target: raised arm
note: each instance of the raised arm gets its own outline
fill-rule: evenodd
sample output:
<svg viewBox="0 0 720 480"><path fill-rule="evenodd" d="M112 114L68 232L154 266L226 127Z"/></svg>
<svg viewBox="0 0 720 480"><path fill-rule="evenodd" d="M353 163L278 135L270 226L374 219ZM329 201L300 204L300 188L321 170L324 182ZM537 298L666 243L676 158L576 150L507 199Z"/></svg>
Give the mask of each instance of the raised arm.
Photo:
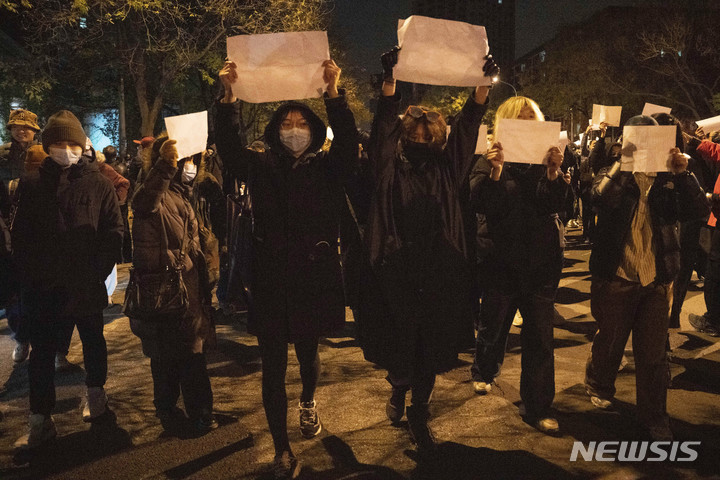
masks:
<svg viewBox="0 0 720 480"><path fill-rule="evenodd" d="M338 90L338 86L341 70L331 59L325 62L324 80L328 83L325 102L329 123L334 135L329 153L330 167L337 170L342 179L347 179L354 170L358 160L358 135L354 116L348 105L344 90Z"/></svg>
<svg viewBox="0 0 720 480"><path fill-rule="evenodd" d="M227 61L218 74L224 88L224 96L216 103L215 124L216 145L218 153L223 160L225 166L232 175L239 180L247 182L248 172L248 165L255 160L258 154L246 148L247 144L241 113L242 104L233 93L233 84L238 80L237 68L234 62Z"/></svg>
<svg viewBox="0 0 720 480"><path fill-rule="evenodd" d="M139 215L150 215L159 208L161 197L168 189L173 177L177 171L177 166L178 154L175 146L176 140L166 140L162 145L160 149L160 157L150 170L146 178L134 195L132 203L134 212Z"/></svg>
<svg viewBox="0 0 720 480"><path fill-rule="evenodd" d="M457 115L446 144L445 151L456 180L460 184L465 182L474 164L474 155L478 139L478 131L487 108L490 86L476 86L472 96L468 98L460 113ZM483 70L484 76L495 79L499 75L500 71L492 56L488 54Z"/></svg>
<svg viewBox="0 0 720 480"><path fill-rule="evenodd" d="M381 56L384 74L382 89L373 121L368 151L372 178L377 179L388 169L393 167L398 142L401 134L399 114L400 100L400 95L396 94L395 83L392 72L398 58L399 47L395 47Z"/></svg>

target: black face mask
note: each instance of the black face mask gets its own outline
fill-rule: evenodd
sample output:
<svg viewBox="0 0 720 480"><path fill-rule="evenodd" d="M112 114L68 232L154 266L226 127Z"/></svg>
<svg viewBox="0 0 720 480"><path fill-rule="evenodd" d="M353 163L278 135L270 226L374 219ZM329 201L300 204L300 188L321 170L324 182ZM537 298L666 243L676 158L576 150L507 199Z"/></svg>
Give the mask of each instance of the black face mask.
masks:
<svg viewBox="0 0 720 480"><path fill-rule="evenodd" d="M403 152L405 156L411 163L416 164L423 163L429 161L435 157L435 154L431 148L429 143L422 143L405 140L403 143Z"/></svg>

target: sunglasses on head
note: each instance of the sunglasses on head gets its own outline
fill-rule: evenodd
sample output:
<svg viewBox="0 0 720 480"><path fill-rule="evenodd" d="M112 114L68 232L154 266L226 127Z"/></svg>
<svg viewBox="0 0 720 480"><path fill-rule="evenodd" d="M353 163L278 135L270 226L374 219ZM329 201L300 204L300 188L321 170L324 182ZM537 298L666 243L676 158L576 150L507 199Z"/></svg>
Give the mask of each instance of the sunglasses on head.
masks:
<svg viewBox="0 0 720 480"><path fill-rule="evenodd" d="M423 107L415 106L409 106L406 112L406 115L409 115L414 118L419 119L425 116L429 122L434 123L441 119L441 114L437 112L433 111L429 111Z"/></svg>

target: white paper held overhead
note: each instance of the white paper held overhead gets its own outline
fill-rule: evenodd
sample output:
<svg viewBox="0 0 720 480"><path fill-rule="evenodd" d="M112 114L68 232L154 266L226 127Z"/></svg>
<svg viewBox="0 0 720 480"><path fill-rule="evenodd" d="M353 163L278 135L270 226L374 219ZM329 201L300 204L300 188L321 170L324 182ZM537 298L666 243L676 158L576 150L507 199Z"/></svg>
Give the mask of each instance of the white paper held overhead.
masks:
<svg viewBox="0 0 720 480"><path fill-rule="evenodd" d="M707 119L701 120L696 122L698 126L703 128L706 134L716 130L720 130L720 116L716 116Z"/></svg>
<svg viewBox="0 0 720 480"><path fill-rule="evenodd" d="M670 114L672 109L670 107L666 107L650 103L645 103L642 113L642 115L650 116L656 113L665 113Z"/></svg>
<svg viewBox="0 0 720 480"><path fill-rule="evenodd" d="M207 111L204 111L195 113L169 117L164 117L169 139L176 140L176 146L178 153L180 159L202 152L206 149L208 134L208 120Z"/></svg>
<svg viewBox="0 0 720 480"><path fill-rule="evenodd" d="M542 164L547 151L553 147L558 147L561 126L560 122L547 122L531 120L501 119L498 124L496 141L502 144L505 162L514 163Z"/></svg>
<svg viewBox="0 0 720 480"><path fill-rule="evenodd" d="M484 75L482 70L489 52L489 47L485 27L473 25L461 22L414 15L398 22L398 44L401 48L398 57L398 62L393 71L394 78L403 81L426 84L464 87L491 84L491 78Z"/></svg>
<svg viewBox="0 0 720 480"><path fill-rule="evenodd" d="M227 38L227 54L229 59L237 64L238 81L233 85L233 91L239 99L252 103L256 103L291 100L320 97L325 89L322 63L330 58L327 33L323 31L310 31L249 35L240 35Z"/></svg>
<svg viewBox="0 0 720 480"><path fill-rule="evenodd" d="M622 106L608 106L595 104L593 105L592 124L594 126L599 127L602 122L606 123L610 126L619 126L621 120Z"/></svg>
<svg viewBox="0 0 720 480"><path fill-rule="evenodd" d="M621 171L652 173L669 171L669 164L670 150L676 146L676 126L647 126L625 126L623 130L623 138L621 164Z"/></svg>

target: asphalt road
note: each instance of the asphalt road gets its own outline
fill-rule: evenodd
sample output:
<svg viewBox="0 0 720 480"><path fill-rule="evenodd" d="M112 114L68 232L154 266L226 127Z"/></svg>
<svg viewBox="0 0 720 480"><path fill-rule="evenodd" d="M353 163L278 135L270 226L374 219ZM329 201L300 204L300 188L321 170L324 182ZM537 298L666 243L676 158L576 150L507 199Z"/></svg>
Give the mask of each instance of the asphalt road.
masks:
<svg viewBox="0 0 720 480"><path fill-rule="evenodd" d="M594 410L583 389L583 372L595 327L589 308L588 248L571 241L566 254L567 261L557 298L557 309L564 319L555 329L556 409L562 432L560 437L545 436L523 422L518 413L520 365L519 330L513 326L504 367L496 388L487 396L474 395L469 379L472 351L461 353L457 368L439 377L433 397L431 426L441 444L439 461L429 465L417 458L405 427L391 427L383 408L390 392L384 372L365 361L355 340L350 312L344 332L321 342L322 375L316 397L324 428L319 437L306 441L299 435L297 406L300 388L297 360L291 353L287 379L291 444L304 465L301 479L354 479L605 478L609 479L720 478L720 352L716 339L691 331L686 314L705 312L701 291L690 291L681 320L682 328L671 333L673 383L668 395L668 408L677 441L700 441L697 460L690 462L635 462L569 461L574 442L624 441L641 438L634 417L635 404L634 371L631 348L627 353L630 362L618 376L618 409L610 412ZM167 436L154 416L150 367L118 306L107 308L105 333L109 351L109 378L106 387L117 422L90 427L80 419L84 392L81 345L75 332L69 358L77 367L56 377L58 402L54 416L60 436L49 447L29 457L15 453L12 443L25 432L28 412L27 362L15 366L10 358L13 345L5 319L0 320L0 479L271 479L268 467L274 454L261 403L259 357L256 339L245 332L242 315L220 319L217 350L207 356L220 428L198 439L187 435ZM127 277L127 265L119 267L121 288ZM113 299L120 304L124 293L119 288Z"/></svg>

